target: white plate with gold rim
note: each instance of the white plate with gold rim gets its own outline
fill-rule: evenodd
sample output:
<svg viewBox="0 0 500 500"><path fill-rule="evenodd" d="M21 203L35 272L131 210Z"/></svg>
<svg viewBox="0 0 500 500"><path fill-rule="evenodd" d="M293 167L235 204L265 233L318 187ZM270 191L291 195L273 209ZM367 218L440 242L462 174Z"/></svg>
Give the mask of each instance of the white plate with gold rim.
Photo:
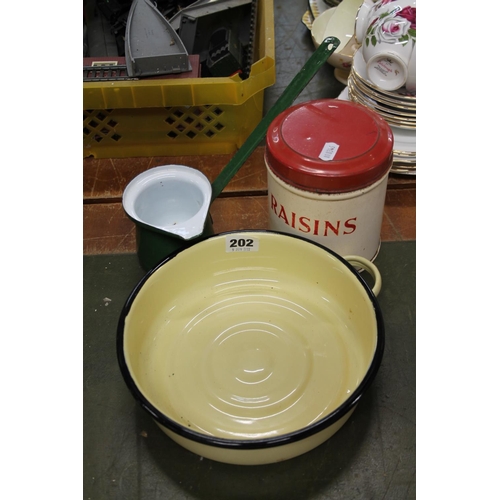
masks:
<svg viewBox="0 0 500 500"><path fill-rule="evenodd" d="M404 101L396 97L385 94L378 92L372 87L370 87L359 78L356 72L352 71L351 76L352 84L356 86L359 90L368 96L380 103L391 107L416 113L416 101Z"/></svg>
<svg viewBox="0 0 500 500"><path fill-rule="evenodd" d="M329 5L323 0L308 0L309 8L313 21L317 18L324 12L333 7Z"/></svg>
<svg viewBox="0 0 500 500"><path fill-rule="evenodd" d="M402 151L394 149L393 152L395 158L402 161L411 161L415 162L416 161L416 157L415 153L411 152Z"/></svg>
<svg viewBox="0 0 500 500"><path fill-rule="evenodd" d="M356 85L352 78L349 78L347 85L350 92L360 99L361 99L370 107L379 112L386 114L394 119L400 119L404 122L412 122L416 123L416 110L412 111L406 109L396 108L381 102L370 95L367 94Z"/></svg>
<svg viewBox="0 0 500 500"><path fill-rule="evenodd" d="M391 169L391 172L395 174L406 175L411 175L416 176L416 165L404 165L406 164L399 165L395 163Z"/></svg>
<svg viewBox="0 0 500 500"><path fill-rule="evenodd" d="M394 135L395 142L394 149L398 151L402 151L408 153L412 153L416 156L417 149L416 148L416 129L404 129L393 127L391 127Z"/></svg>
<svg viewBox="0 0 500 500"><path fill-rule="evenodd" d="M406 121L398 118L394 118L393 116L373 108L371 104L366 102L363 98L359 97L357 94L350 91L349 96L351 101L355 102L364 106L371 109L387 121L391 127L395 127L405 129L416 129L416 122L410 121Z"/></svg>
<svg viewBox="0 0 500 500"><path fill-rule="evenodd" d="M313 26L314 19L310 11L308 9L303 15L301 19L303 24L310 30L312 29L312 24Z"/></svg>

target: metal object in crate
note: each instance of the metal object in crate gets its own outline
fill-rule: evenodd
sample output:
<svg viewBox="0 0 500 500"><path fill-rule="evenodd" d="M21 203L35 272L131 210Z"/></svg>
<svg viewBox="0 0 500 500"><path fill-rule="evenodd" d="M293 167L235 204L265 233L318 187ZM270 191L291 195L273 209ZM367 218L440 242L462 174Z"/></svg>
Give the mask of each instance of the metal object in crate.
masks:
<svg viewBox="0 0 500 500"><path fill-rule="evenodd" d="M83 83L83 102L84 106L83 139L84 157L106 158L119 157L196 155L211 154L230 154L237 150L261 120L263 113L264 89L274 84L275 78L273 1L259 0L256 15L256 34L254 42L255 61L252 66L249 77L243 80L237 75L226 77L128 80L120 81L89 81Z"/></svg>

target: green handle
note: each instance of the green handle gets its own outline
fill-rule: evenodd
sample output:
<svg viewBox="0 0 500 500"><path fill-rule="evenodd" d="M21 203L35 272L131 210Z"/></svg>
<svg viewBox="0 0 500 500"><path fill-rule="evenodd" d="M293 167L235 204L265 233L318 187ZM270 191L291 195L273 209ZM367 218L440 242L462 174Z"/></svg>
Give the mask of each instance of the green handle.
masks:
<svg viewBox="0 0 500 500"><path fill-rule="evenodd" d="M248 137L242 146L235 154L212 184L212 196L211 201L213 202L226 186L248 158L264 137L270 124L274 118L290 106L329 57L337 48L341 41L335 37L331 36L324 39L299 72L288 85L282 94Z"/></svg>

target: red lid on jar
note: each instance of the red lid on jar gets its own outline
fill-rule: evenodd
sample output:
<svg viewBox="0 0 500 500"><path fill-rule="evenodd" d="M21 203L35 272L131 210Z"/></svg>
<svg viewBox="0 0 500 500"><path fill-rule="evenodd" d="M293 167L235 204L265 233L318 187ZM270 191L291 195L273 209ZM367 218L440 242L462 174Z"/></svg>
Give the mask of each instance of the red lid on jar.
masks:
<svg viewBox="0 0 500 500"><path fill-rule="evenodd" d="M267 131L266 163L275 175L292 186L309 191L329 193L354 191L369 186L384 176L392 167L393 145L393 133L387 122L375 112L364 106L353 102L336 99L322 99L307 102L290 107L275 118L271 123Z"/></svg>

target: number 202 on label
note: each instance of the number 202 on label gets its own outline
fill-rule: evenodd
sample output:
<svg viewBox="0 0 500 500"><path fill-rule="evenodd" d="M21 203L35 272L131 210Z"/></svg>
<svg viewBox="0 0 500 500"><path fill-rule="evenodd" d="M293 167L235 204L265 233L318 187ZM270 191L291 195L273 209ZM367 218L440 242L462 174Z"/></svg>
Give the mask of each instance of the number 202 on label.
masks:
<svg viewBox="0 0 500 500"><path fill-rule="evenodd" d="M233 236L226 236L226 252L241 252L258 251L259 245L259 240L255 238L251 238L237 235Z"/></svg>

